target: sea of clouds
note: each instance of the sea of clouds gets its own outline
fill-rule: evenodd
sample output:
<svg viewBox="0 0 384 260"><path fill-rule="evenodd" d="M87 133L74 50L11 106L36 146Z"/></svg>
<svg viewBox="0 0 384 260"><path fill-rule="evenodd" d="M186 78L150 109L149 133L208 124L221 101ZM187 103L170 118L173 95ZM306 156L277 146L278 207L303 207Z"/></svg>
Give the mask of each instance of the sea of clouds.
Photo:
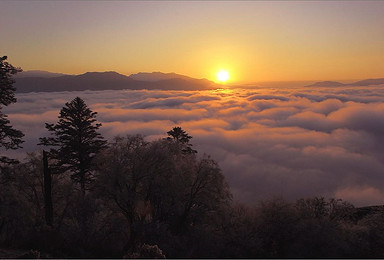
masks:
<svg viewBox="0 0 384 260"><path fill-rule="evenodd" d="M167 132L174 126L180 126L193 136L192 143L199 155L206 153L211 155L219 164L230 185L235 201L254 204L261 200L277 196L290 200L304 197L319 196L342 198L358 206L384 204L384 86L323 88L264 88L205 91L150 91L142 90L65 92L49 93L26 93L17 95L18 102L4 109L15 128L22 130L25 134L24 149L7 153L11 156L22 158L24 153L37 150L38 137L47 136L45 123L55 123L60 110L65 103L77 96L83 98L92 110L98 112L97 119L103 124L99 131L110 140L116 135L135 134L143 134L150 140L165 137Z"/></svg>

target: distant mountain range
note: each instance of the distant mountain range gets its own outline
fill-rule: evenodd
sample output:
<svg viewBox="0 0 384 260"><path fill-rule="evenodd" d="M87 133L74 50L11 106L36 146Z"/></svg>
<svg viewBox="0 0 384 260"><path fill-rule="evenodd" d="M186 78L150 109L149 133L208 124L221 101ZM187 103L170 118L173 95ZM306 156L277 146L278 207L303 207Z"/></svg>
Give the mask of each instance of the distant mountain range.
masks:
<svg viewBox="0 0 384 260"><path fill-rule="evenodd" d="M144 72L140 72L136 74L132 74L128 77L136 80L145 81L149 81L153 82L163 80L178 78L181 79L190 80L194 78L192 78L187 76L181 75L174 73L168 73L156 72L148 73Z"/></svg>
<svg viewBox="0 0 384 260"><path fill-rule="evenodd" d="M375 79L367 79L351 83L346 84L334 81L324 81L313 83L315 84L308 85L305 87L332 87L351 86L362 86L377 85L384 84L384 78L379 78Z"/></svg>
<svg viewBox="0 0 384 260"><path fill-rule="evenodd" d="M46 71L38 70L31 70L29 71L23 71L16 74L15 76L16 80L17 78L34 77L52 78L55 77L64 76L68 74L58 73L54 73Z"/></svg>
<svg viewBox="0 0 384 260"><path fill-rule="evenodd" d="M47 92L70 91L97 90L114 90L131 89L136 90L141 89L156 90L154 89L165 90L201 90L216 89L222 86L206 79L197 79L173 73L163 73L159 72L145 73L139 73L126 76L113 71L105 72L89 72L79 75L69 75L54 73L43 71L26 71L20 73L15 79L16 92L20 93L33 92Z"/></svg>

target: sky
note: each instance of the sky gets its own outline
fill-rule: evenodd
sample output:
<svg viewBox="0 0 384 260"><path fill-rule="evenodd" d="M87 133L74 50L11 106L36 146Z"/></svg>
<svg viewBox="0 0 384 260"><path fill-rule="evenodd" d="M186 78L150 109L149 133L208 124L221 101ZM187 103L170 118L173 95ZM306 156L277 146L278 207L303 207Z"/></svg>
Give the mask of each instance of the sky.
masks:
<svg viewBox="0 0 384 260"><path fill-rule="evenodd" d="M216 80L216 73L221 69L229 71L230 77L229 83L249 83L263 81L336 80L347 80L383 77L384 65L384 1L0 1L0 54L9 56L9 62L26 70L43 70L71 74L80 74L89 71L115 71L128 75L133 73L158 71L165 72L173 72L197 78Z"/></svg>
<svg viewBox="0 0 384 260"><path fill-rule="evenodd" d="M208 91L173 91L141 90L22 93L17 94L18 102L3 109L8 114L13 126L25 133L23 149L8 152L10 157L23 160L26 152L34 152L41 148L36 146L40 137L49 135L44 123L57 123L60 108L77 96L81 96L92 110L98 113L96 119L103 124L99 130L106 139L111 141L117 134L121 136L141 134L146 136L147 140L155 140L166 137L166 132L179 125L192 136L191 142L199 157L206 153L216 160L228 182L235 201L252 205L256 205L263 200L280 197L289 201L316 196L343 199L357 206L382 205L384 199L384 85L363 87L311 88L304 87L286 88L227 89Z"/></svg>

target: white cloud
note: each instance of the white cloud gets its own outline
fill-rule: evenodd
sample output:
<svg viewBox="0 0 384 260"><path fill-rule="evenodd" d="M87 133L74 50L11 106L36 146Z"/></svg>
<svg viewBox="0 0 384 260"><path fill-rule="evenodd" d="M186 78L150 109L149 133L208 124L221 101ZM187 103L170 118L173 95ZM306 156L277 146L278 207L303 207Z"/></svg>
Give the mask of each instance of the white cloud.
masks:
<svg viewBox="0 0 384 260"><path fill-rule="evenodd" d="M350 87L346 88L276 88L224 91L148 91L142 90L65 92L55 93L26 93L17 95L18 101L5 109L13 125L25 133L24 151L34 151L39 137L47 134L43 124L56 122L59 111L65 103L77 96L82 97L91 108L98 113L97 119L104 124L101 128L102 134L109 139L118 134L133 134L140 133L148 136L152 139L161 137L174 126L179 125L193 136L192 142L200 154L207 153L217 160L229 182L236 200L249 203L254 203L261 199L277 195L292 199L309 196L334 196L348 200L359 205L377 203L383 197L384 173L384 89L379 87ZM364 196L358 197L362 191Z"/></svg>

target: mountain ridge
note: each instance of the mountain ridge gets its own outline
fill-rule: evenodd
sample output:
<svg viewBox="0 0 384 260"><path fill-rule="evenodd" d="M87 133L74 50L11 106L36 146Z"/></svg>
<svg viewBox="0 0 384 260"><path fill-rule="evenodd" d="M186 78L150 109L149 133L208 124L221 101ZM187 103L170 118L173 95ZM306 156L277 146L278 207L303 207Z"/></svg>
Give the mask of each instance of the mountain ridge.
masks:
<svg viewBox="0 0 384 260"><path fill-rule="evenodd" d="M201 90L216 89L222 86L206 79L197 79L174 73L165 74L167 73L156 74L146 81L142 80L137 80L131 77L112 71L107 71L105 72L88 72L78 75L64 75L56 77L25 77L15 78L16 82L15 85L17 93L40 92L78 91L91 90L115 90L130 89L134 90L143 89L153 90L157 89L164 90ZM143 73L143 75L148 77L149 73ZM153 81L156 77L161 80Z"/></svg>
<svg viewBox="0 0 384 260"><path fill-rule="evenodd" d="M374 79L366 79L350 83L347 83L347 84L335 81L324 81L316 82L313 84L305 86L306 87L332 87L351 86L362 86L379 85L384 84L384 78L376 78Z"/></svg>
<svg viewBox="0 0 384 260"><path fill-rule="evenodd" d="M179 74L174 73L152 72L151 73L147 72L140 72L138 73L129 75L129 77L136 80L145 81L151 81L151 82L170 79L177 78L179 78L188 80L189 79L194 79L191 77Z"/></svg>
<svg viewBox="0 0 384 260"><path fill-rule="evenodd" d="M69 74L60 73L56 73L47 71L39 70L27 70L29 71L24 71L17 73L14 77L15 79L20 78L33 77L37 77L50 78L62 76L67 75Z"/></svg>

